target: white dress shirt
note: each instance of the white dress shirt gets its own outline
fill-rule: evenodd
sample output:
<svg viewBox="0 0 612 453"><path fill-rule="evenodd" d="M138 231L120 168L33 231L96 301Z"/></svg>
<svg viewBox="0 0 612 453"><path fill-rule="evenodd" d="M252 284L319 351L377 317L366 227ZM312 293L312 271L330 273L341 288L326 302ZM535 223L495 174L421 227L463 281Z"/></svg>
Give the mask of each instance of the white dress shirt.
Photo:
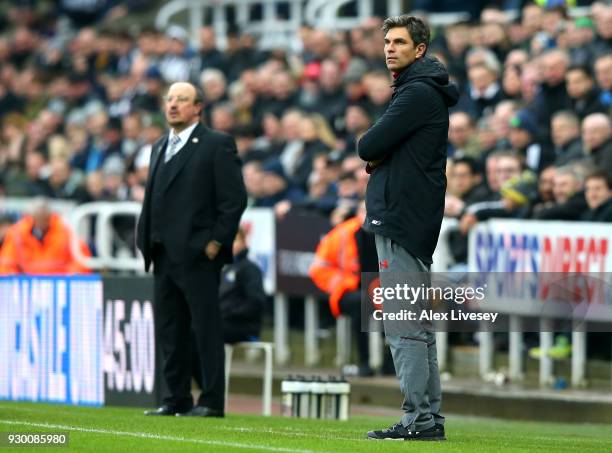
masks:
<svg viewBox="0 0 612 453"><path fill-rule="evenodd" d="M165 151L164 156L170 152L171 144L173 141L174 136L178 135L180 141L173 151L173 155L170 159L176 155L185 145L188 141L191 134L196 127L198 123L197 122L182 131L178 134L175 134L171 128L170 132L167 145Z"/></svg>

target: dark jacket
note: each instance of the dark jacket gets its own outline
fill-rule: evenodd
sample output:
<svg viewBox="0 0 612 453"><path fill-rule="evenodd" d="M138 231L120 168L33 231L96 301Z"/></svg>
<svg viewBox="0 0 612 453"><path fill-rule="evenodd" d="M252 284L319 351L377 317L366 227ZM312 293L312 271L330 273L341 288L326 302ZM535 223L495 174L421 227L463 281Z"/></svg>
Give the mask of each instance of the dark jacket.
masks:
<svg viewBox="0 0 612 453"><path fill-rule="evenodd" d="M600 99L601 93L595 88L594 88L582 98L577 100L571 100L573 109L580 118L583 119L587 116L594 113L607 113L607 108L603 104Z"/></svg>
<svg viewBox="0 0 612 453"><path fill-rule="evenodd" d="M221 263L230 263L232 259L232 246L242 213L246 206L246 193L234 140L228 135L209 129L200 124L195 128L186 144L173 159L177 159L175 169L162 189L164 198L164 209L163 242L171 261L178 263L192 262L207 259L204 250L209 241L215 240L222 244L217 260ZM160 166L164 165L163 158L168 138L167 133L153 145L149 175L142 210L138 224L138 237L137 244L145 259L145 269L148 271L152 258L151 227L152 211L151 201L153 184L156 172Z"/></svg>
<svg viewBox="0 0 612 453"><path fill-rule="evenodd" d="M609 173L612 173L612 137L605 142L597 148L593 149L590 154L593 163L598 169L603 170Z"/></svg>
<svg viewBox="0 0 612 453"><path fill-rule="evenodd" d="M564 145L560 147L555 149L555 153L556 157L554 163L555 166L560 166L568 164L573 161L579 160L585 158L586 156L583 150L582 142L579 136Z"/></svg>
<svg viewBox="0 0 612 453"><path fill-rule="evenodd" d="M534 219L545 220L579 220L583 212L588 208L583 191L573 194L564 204L556 204L550 207L541 210L534 214Z"/></svg>
<svg viewBox="0 0 612 453"><path fill-rule="evenodd" d="M448 74L442 63L432 58L426 57L413 63L400 74L394 84L394 94L386 112L364 135L358 143L358 153L362 159L371 163L381 161L371 173L366 195L367 216L364 225L366 231L388 237L396 242L410 253L427 263L431 263L443 216L446 185L445 173L448 126L448 107L456 104L459 94L455 85L449 83Z"/></svg>
<svg viewBox="0 0 612 453"><path fill-rule="evenodd" d="M266 298L263 286L262 274L258 266L247 258L248 250L244 250L234 257L234 262L223 267L219 292L221 316L224 324L231 325L232 329L243 329L246 336L258 336L261 328L261 319Z"/></svg>
<svg viewBox="0 0 612 453"><path fill-rule="evenodd" d="M581 220L591 222L612 222L612 199L610 199L595 209L590 209L581 215Z"/></svg>

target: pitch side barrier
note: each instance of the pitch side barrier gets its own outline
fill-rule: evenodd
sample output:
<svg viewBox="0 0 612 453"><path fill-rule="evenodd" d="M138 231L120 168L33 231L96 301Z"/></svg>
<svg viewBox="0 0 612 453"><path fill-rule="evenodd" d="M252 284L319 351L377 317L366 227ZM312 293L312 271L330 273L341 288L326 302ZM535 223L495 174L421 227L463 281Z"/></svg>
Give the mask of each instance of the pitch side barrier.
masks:
<svg viewBox="0 0 612 453"><path fill-rule="evenodd" d="M612 268L612 225L603 223L514 220L503 219L480 223L470 232L468 254L468 274L490 276L497 281L494 309L507 317L509 341L509 378L518 381L523 377L523 331L539 331L541 354L539 383L549 385L553 379L553 360L547 352L552 348L554 331L571 332L572 351L571 358L571 385L578 387L586 383L586 336L589 331L610 331L610 311L612 307L611 276ZM493 332L484 330L480 334L480 375L486 377L493 369ZM539 316L536 305L524 303L527 297L530 301L539 300ZM559 321L565 321L565 328L558 327ZM537 318L539 325L534 327L532 320ZM503 280L513 283L512 287L504 284ZM518 297L516 290L522 291L522 296Z"/></svg>
<svg viewBox="0 0 612 453"><path fill-rule="evenodd" d="M153 406L160 403L161 385L159 355L156 350L152 296L152 279L139 277L102 277L98 275L81 275L67 277L35 276L0 276L0 395L0 399L98 406L105 405Z"/></svg>

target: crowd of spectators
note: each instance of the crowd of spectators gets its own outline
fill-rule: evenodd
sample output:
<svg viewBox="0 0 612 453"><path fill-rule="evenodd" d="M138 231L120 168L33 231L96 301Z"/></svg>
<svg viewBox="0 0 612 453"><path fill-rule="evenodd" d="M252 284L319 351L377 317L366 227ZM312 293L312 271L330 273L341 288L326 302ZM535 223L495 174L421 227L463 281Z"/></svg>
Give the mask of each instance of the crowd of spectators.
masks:
<svg viewBox="0 0 612 453"><path fill-rule="evenodd" d="M231 29L225 50L219 50L212 27L202 27L194 47L185 29L173 24L163 31L145 27L137 33L115 31L93 15L88 22L66 21L63 15L40 14L26 2L9 10L0 30L0 186L3 196L43 196L85 202L100 200L142 200L152 144L165 132L160 102L166 88L171 82L188 80L202 87L205 97L204 121L208 126L234 135L241 156L250 207L272 207L280 218L293 209L308 210L329 217L334 225L353 215L366 190L368 175L355 150L359 137L383 114L392 95L391 78L384 65L382 19L373 17L351 31L330 31L304 26L300 30L300 49L260 51L253 36ZM435 30L428 52L442 61L461 90L461 99L450 115L446 216L459 218L460 230L451 240L456 260L465 260L466 234L477 222L493 217L612 221L612 129L610 117L612 101L612 4L592 3L588 16L570 17L562 2L540 2L525 5L515 21L495 7L484 8L478 21L457 23ZM103 14L120 15L126 12L115 8Z"/></svg>

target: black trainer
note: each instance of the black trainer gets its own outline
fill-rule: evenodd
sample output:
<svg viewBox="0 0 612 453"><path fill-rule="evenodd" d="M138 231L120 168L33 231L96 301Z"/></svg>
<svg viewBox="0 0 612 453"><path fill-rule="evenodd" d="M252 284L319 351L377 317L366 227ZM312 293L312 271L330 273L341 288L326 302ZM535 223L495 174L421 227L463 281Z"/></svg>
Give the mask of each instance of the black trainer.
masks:
<svg viewBox="0 0 612 453"><path fill-rule="evenodd" d="M370 431L367 435L368 439L377 440L405 440L440 441L446 440L443 425L437 424L430 428L420 431L411 431L404 427L401 423L397 423L389 428L377 431Z"/></svg>

